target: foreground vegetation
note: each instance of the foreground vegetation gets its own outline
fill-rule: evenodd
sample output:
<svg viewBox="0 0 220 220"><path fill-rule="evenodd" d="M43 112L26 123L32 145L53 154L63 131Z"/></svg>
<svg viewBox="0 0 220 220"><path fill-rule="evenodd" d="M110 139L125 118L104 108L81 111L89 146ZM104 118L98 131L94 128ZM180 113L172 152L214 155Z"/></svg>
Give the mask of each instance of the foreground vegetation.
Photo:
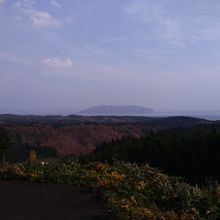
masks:
<svg viewBox="0 0 220 220"><path fill-rule="evenodd" d="M220 219L220 188L217 184L203 189L191 186L183 182L180 178L168 176L146 165L139 166L135 164L119 162L116 162L111 165L107 163L94 162L82 165L76 160L68 160L68 161L57 163L45 163L36 162L32 163L6 164L0 166L0 179L18 179L34 181L51 182L65 183L72 184L76 186L85 186L101 193L107 208L115 218L122 219L137 219L168 220L209 219Z"/></svg>

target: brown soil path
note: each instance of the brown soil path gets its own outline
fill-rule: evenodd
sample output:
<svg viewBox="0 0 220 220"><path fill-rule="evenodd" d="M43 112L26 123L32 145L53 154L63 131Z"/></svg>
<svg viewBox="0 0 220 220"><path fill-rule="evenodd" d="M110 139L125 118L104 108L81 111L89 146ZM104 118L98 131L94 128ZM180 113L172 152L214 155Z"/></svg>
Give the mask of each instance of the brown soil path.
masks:
<svg viewBox="0 0 220 220"><path fill-rule="evenodd" d="M70 185L63 184L45 183L35 183L23 181L18 181L14 180L12 181L0 181L0 219L5 220L107 220L108 218L107 214L102 206L99 198L93 193L91 193L82 188L77 188Z"/></svg>

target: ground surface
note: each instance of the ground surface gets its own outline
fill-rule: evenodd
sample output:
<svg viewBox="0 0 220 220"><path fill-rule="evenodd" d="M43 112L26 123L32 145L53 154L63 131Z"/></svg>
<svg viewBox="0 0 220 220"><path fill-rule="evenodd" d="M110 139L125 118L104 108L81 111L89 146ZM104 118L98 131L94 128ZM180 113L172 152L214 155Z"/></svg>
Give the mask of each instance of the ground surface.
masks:
<svg viewBox="0 0 220 220"><path fill-rule="evenodd" d="M106 213L101 203L99 198L93 193L91 193L86 190L82 188L77 188L70 185L61 184L45 183L35 183L23 181L16 181L0 181L0 219L5 220L80 220L107 220L108 218Z"/></svg>

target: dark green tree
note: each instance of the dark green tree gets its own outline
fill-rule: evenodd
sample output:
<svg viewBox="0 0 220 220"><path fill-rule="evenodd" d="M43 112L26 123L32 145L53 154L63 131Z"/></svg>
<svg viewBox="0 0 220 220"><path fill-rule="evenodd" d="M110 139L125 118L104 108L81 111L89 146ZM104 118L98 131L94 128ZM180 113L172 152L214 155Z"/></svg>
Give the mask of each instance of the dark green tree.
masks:
<svg viewBox="0 0 220 220"><path fill-rule="evenodd" d="M6 130L2 128L0 128L0 163L4 163L8 161L10 161L11 157L11 146L12 146L10 138Z"/></svg>

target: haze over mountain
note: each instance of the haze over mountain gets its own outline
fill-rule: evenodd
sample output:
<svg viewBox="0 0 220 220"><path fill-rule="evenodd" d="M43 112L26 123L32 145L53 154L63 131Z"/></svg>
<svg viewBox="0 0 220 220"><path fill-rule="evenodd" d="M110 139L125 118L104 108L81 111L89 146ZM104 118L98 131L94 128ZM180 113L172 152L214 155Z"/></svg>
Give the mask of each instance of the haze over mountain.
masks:
<svg viewBox="0 0 220 220"><path fill-rule="evenodd" d="M102 105L101 105L99 106L97 106L86 109L79 112L78 113L78 114L83 115L141 115L151 113L155 112L154 111L153 109L145 107L133 105L123 106Z"/></svg>

